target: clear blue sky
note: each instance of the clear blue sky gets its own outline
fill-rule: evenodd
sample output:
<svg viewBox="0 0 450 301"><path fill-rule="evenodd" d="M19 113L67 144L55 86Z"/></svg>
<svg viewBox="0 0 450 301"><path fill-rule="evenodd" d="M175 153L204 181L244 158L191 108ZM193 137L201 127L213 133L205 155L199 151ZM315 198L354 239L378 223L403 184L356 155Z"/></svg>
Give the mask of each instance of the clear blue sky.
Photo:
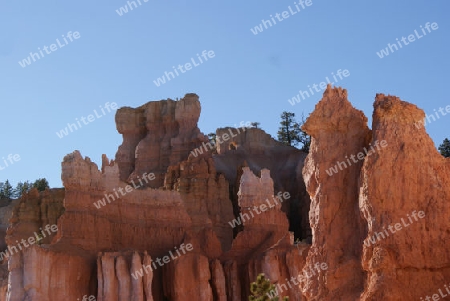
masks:
<svg viewBox="0 0 450 301"><path fill-rule="evenodd" d="M278 13L288 10L288 5L296 12L294 0L271 1L203 1L197 0L173 1L139 0L142 4L121 16L115 11L128 3L122 0L98 1L22 1L0 0L0 85L2 142L0 148L0 158L19 153L21 160L0 171L0 182L9 179L12 183L46 177L52 187L61 187L61 162L64 156L76 149L99 164L103 153L112 159L122 139L115 129L114 113L101 114L99 107L115 101L119 106L135 107L151 100L182 97L186 93L198 93L203 107L198 127L205 133L213 132L217 127L232 126L242 121L259 121L262 128L275 137L282 111L292 111L299 117L310 113L321 96L322 91L293 106L287 101L308 86L320 83L339 69L348 69L351 75L336 83L348 90L350 101L371 119L373 101L376 93L392 94L417 105L428 112L450 105L447 91L450 67L449 20L450 3L446 0L430 1L419 0L343 1L312 1L312 5L281 21L256 35L249 30ZM205 49L214 51L215 57L158 87L152 82L176 65L188 63ZM439 28L381 59L375 53L405 36L412 34L428 22L437 22ZM427 130L437 146L446 137L450 137L450 114L428 125ZM60 139L56 134L69 123L93 113L96 108L101 117ZM63 47L22 68L18 63L40 48L56 43L58 37ZM64 46L62 35L67 36L68 31L79 31L80 37Z"/></svg>

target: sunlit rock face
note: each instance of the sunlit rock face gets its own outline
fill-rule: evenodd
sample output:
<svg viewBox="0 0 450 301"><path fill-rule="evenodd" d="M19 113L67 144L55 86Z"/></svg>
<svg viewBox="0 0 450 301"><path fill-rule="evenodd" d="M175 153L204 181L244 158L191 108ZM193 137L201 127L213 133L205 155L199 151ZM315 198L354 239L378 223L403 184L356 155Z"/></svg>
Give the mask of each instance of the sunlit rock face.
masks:
<svg viewBox="0 0 450 301"><path fill-rule="evenodd" d="M413 105L402 101L397 97L378 94L375 100L371 131L367 129L365 115L351 107L346 98L347 94L344 89L328 87L323 96L303 128L313 137L311 151L306 160L303 174L311 200L310 221L313 234L313 242L309 252L304 272L318 261L324 260L330 267L318 278L307 279L301 285L304 294L311 300L411 300L442 297L449 274L450 253L444 242L448 240L449 194L449 161L438 153L434 144L421 125L425 113Z"/></svg>
<svg viewBox="0 0 450 301"><path fill-rule="evenodd" d="M367 119L362 112L353 108L347 98L347 91L340 88L333 89L329 86L322 99L316 106L303 128L312 138L311 148L303 169L303 174L306 184L307 190L311 197L311 205L309 216L313 238L312 245L309 251L306 265L304 269L305 273L314 268L317 263L326 262L328 270L319 269L319 277L307 278L303 284L303 291L309 300L357 300L363 289L363 270L361 266L362 243L365 233L365 228L358 207L358 182L363 160L351 160L350 155L359 153L369 144L371 133L367 125ZM343 162L334 174L329 175L329 169L337 164L336 162Z"/></svg>
<svg viewBox="0 0 450 301"><path fill-rule="evenodd" d="M364 250L362 260L363 267L367 273L366 289L363 294L361 300L417 300L436 294L442 299L442 293L448 295L444 285L449 285L450 273L450 252L448 247L450 239L449 223L450 211L450 161L439 154L433 142L419 122L425 118L424 112L413 105L403 101L396 97L378 94L374 103L372 143L386 141L387 146L367 157L361 172L359 206L367 224L368 232L364 242Z"/></svg>
<svg viewBox="0 0 450 301"><path fill-rule="evenodd" d="M117 131L123 135L123 142L117 152L115 161L119 167L120 179L124 181L136 180L146 172L150 172L155 174L156 179L150 182L147 186L155 188L163 186L164 178L168 167L187 159L190 152L208 140L200 131L197 126L201 108L198 96L194 94L187 94L181 101L167 100L150 102L138 108L134 109L128 107L119 109L116 114Z"/></svg>

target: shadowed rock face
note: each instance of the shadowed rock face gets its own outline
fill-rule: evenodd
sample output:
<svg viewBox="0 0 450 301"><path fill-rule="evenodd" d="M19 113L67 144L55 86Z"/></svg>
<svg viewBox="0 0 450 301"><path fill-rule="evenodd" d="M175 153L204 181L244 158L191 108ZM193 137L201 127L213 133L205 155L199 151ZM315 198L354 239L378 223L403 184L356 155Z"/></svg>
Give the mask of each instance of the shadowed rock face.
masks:
<svg viewBox="0 0 450 301"><path fill-rule="evenodd" d="M238 216L241 212L239 207L237 194L239 187L240 176L242 175L242 167L249 167L254 174L259 175L264 168L270 170L270 176L273 180L273 186L276 194L280 192L290 192L290 199L282 204L282 209L288 217L290 225L288 229L294 233L296 238L303 239L308 239L312 236L308 220L308 216L310 200L306 192L305 185L301 173L306 155L304 152L293 147L285 145L277 141L260 129L243 127L245 128L218 128L215 135L222 138L226 135L230 136L229 140L217 145L217 154L213 156L214 161L217 171L223 174L230 184L231 193L230 197L233 203L234 215Z"/></svg>

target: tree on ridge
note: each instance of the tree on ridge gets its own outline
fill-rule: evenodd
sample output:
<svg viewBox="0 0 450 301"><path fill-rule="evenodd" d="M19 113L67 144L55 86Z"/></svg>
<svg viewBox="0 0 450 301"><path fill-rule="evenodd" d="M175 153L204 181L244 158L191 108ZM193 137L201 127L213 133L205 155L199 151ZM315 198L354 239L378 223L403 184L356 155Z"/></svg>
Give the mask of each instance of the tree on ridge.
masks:
<svg viewBox="0 0 450 301"><path fill-rule="evenodd" d="M277 134L278 138L278 141L286 145L293 146L297 146L300 142L301 146L301 149L306 152L309 152L309 148L311 139L310 136L305 133L301 128L305 121L302 114L302 120L299 124L295 119L295 113L284 111L281 115L281 120L279 129Z"/></svg>
<svg viewBox="0 0 450 301"><path fill-rule="evenodd" d="M450 140L447 138L445 138L443 142L438 148L438 149L443 156L447 158L450 157Z"/></svg>

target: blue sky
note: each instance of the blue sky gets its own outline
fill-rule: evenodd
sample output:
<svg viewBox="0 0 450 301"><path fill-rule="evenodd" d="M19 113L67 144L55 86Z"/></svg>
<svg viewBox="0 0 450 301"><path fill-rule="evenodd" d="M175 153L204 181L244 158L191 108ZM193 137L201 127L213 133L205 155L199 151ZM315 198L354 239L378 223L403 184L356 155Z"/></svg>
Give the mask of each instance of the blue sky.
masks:
<svg viewBox="0 0 450 301"><path fill-rule="evenodd" d="M292 106L288 101L300 91L324 81L339 69L347 69L351 75L336 83L348 90L349 100L370 119L375 93L391 94L413 103L430 113L450 103L444 90L448 84L450 65L449 20L446 14L450 8L449 1L373 1L315 1L296 13L255 35L250 29L278 13L292 9L296 11L294 1L202 1L198 0L172 1L140 0L141 4L121 16L115 11L128 4L122 0L98 1L22 1L2 0L0 7L0 96L2 107L0 126L3 130L0 158L19 153L20 160L6 167L1 158L0 182L9 179L12 183L46 177L52 187L61 187L61 162L64 156L76 149L99 164L103 153L112 159L123 138L115 129L114 112L99 113L106 102L135 107L148 101L181 97L188 93L197 93L203 106L199 126L204 133L214 132L217 127L232 126L242 121L259 121L263 129L275 137L283 110L308 115L321 97L322 91ZM214 57L158 87L152 82L179 64L185 65L204 50L214 50ZM444 116L426 126L428 132L437 145L446 137L450 137L450 117ZM413 34L415 29L422 37L381 59L376 53L405 36ZM33 52L55 43L58 37L63 46L23 68L19 63ZM56 135L63 127L93 113L95 109L100 117L62 138ZM419 28L429 22L438 24L438 28L424 36ZM79 38L65 44L61 38L71 32L79 32Z"/></svg>

